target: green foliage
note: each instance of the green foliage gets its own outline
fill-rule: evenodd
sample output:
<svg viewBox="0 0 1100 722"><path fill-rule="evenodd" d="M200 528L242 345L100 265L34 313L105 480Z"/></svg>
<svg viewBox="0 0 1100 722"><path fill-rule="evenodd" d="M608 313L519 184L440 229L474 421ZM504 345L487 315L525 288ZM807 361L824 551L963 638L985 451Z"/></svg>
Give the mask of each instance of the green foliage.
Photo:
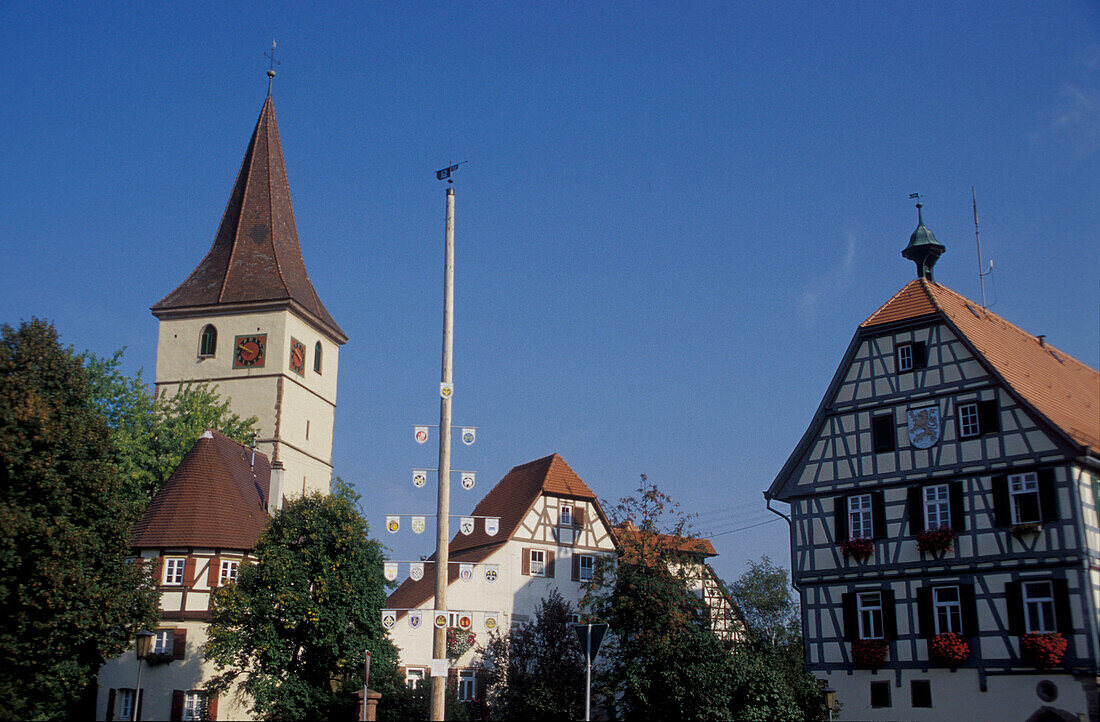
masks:
<svg viewBox="0 0 1100 722"><path fill-rule="evenodd" d="M584 695L585 661L570 620L573 609L555 589L536 609L534 620L503 636L493 635L482 656L481 663L489 670L487 685L491 697L489 710L493 718L538 720L549 719L581 719L584 711Z"/></svg>
<svg viewBox="0 0 1100 722"><path fill-rule="evenodd" d="M409 720L428 720L430 713L430 682L426 680L415 690L407 688L403 679L396 676L384 685L371 684L372 689L382 692L383 696L378 705L378 718L380 722L405 722ZM454 688L448 687L444 695L444 706L447 720L454 722L464 722L468 720L482 718L471 714L471 707L477 708L478 713L485 711L476 704L460 701ZM375 676L372 671L372 681Z"/></svg>
<svg viewBox="0 0 1100 722"><path fill-rule="evenodd" d="M230 400L222 400L210 384L180 384L173 393L163 393L155 400L139 374L131 378L119 371L123 350L119 350L111 358L100 358L88 351L82 355L93 399L107 419L115 452L114 460L128 492L142 509L151 500L204 431L212 428L241 443L248 443L255 429L256 417L242 419L230 410Z"/></svg>
<svg viewBox="0 0 1100 722"><path fill-rule="evenodd" d="M74 707L92 684L103 660L130 647L137 630L155 625L158 596L150 578L137 566L127 562L136 512L112 462L116 457L106 421L94 402L82 361L59 345L56 331L46 322L34 320L15 329L4 325L0 342L0 718L59 718L77 713Z"/></svg>
<svg viewBox="0 0 1100 722"><path fill-rule="evenodd" d="M293 720L347 717L355 692L362 687L363 650L372 651L372 680L393 680L398 653L381 625L380 611L386 600L386 585L382 575L383 552L378 542L367 537L367 525L357 508L357 495L338 478L332 495L313 494L290 501L276 514L254 548L255 563L242 567L236 584L219 589L213 599L209 639L203 650L206 658L214 663L219 673L207 686L207 690L223 692L236 683L252 698L255 712L263 718Z"/></svg>
<svg viewBox="0 0 1100 722"><path fill-rule="evenodd" d="M786 570L774 565L766 555L758 562L749 561L750 569L728 587L732 599L746 625L749 638L758 645L785 646L796 643L801 655L800 619L797 607L791 593Z"/></svg>

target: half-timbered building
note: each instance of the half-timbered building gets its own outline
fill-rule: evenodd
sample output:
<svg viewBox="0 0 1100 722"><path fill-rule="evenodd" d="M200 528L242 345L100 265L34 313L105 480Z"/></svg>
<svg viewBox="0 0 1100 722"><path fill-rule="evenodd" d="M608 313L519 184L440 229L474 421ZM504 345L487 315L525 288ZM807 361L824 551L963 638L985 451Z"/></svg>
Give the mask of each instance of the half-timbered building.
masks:
<svg viewBox="0 0 1100 722"><path fill-rule="evenodd" d="M1097 719L1098 613L1100 606L1100 528L1097 517L1097 489L1100 482L1100 373L933 280L932 267L943 248L921 221L903 255L917 263L918 275L860 325L806 433L765 495L790 505L793 581L801 593L806 666L842 702L843 719Z"/></svg>

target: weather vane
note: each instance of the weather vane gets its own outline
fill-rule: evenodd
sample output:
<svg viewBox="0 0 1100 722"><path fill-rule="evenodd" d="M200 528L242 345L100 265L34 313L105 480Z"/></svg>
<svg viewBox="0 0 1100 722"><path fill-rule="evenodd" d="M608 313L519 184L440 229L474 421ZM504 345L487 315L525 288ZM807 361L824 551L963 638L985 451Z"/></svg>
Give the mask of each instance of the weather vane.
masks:
<svg viewBox="0 0 1100 722"><path fill-rule="evenodd" d="M919 192L917 193L913 193L909 194L909 198L912 199L916 199L919 206L920 202L920 196Z"/></svg>
<svg viewBox="0 0 1100 722"><path fill-rule="evenodd" d="M437 171L436 174L438 180L447 180L449 184L453 184L453 179L451 179L451 175L459 166L468 162L469 161L462 161L462 162Z"/></svg>
<svg viewBox="0 0 1100 722"><path fill-rule="evenodd" d="M272 81L276 74L274 70L274 65L282 65L279 61L275 60L274 56L276 47L276 41L273 39L270 53L266 52L263 55L269 59L269 69L266 74L269 78L269 84L268 93L270 96Z"/></svg>

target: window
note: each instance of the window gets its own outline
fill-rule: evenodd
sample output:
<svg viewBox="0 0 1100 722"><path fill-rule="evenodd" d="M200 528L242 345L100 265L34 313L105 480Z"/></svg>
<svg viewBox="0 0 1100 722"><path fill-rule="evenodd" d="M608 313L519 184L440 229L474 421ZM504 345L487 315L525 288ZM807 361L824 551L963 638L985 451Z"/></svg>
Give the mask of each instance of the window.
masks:
<svg viewBox="0 0 1100 722"><path fill-rule="evenodd" d="M458 686L457 693L460 701L472 701L476 699L476 671L471 669L463 669L458 671Z"/></svg>
<svg viewBox="0 0 1100 722"><path fill-rule="evenodd" d="M946 586L944 587L933 587L932 595L934 614L935 634L941 634L950 632L962 634L962 613L959 586Z"/></svg>
<svg viewBox="0 0 1100 722"><path fill-rule="evenodd" d="M426 676L426 668L408 668L406 671L406 675L405 679L407 687L412 690L418 689L425 682Z"/></svg>
<svg viewBox="0 0 1100 722"><path fill-rule="evenodd" d="M923 490L924 514L925 528L929 530L951 526L949 494L949 488L947 484L940 484L926 487Z"/></svg>
<svg viewBox="0 0 1100 722"><path fill-rule="evenodd" d="M969 438L979 436L981 432L979 423L978 410L978 406L975 402L974 403L960 404L958 408L959 430L959 434L960 438Z"/></svg>
<svg viewBox="0 0 1100 722"><path fill-rule="evenodd" d="M896 369L897 373L903 373L927 366L926 357L926 346L925 342L912 342L900 344L896 346Z"/></svg>
<svg viewBox="0 0 1100 722"><path fill-rule="evenodd" d="M217 334L216 328L212 325L206 325L202 330L200 336L200 342L199 357L214 357L216 352Z"/></svg>
<svg viewBox="0 0 1100 722"><path fill-rule="evenodd" d="M896 444L893 414L876 416L872 418L872 445L875 453L882 453L892 451L896 449Z"/></svg>
<svg viewBox="0 0 1100 722"><path fill-rule="evenodd" d="M864 639L884 639L883 613L882 596L880 592L863 592L857 594L857 606L859 638Z"/></svg>
<svg viewBox="0 0 1100 722"><path fill-rule="evenodd" d="M577 613L572 613L568 616L570 616L570 623L575 625L580 623L581 619L581 615Z"/></svg>
<svg viewBox="0 0 1100 722"><path fill-rule="evenodd" d="M183 558L169 558L165 559L163 585L182 585L183 583L186 560Z"/></svg>
<svg viewBox="0 0 1100 722"><path fill-rule="evenodd" d="M239 561L233 560L222 560L220 565L219 576L219 585L230 583L236 583L239 569Z"/></svg>
<svg viewBox="0 0 1100 722"><path fill-rule="evenodd" d="M913 361L912 346L909 344L902 344L897 347L897 368L898 372L905 372L913 369Z"/></svg>
<svg viewBox="0 0 1100 722"><path fill-rule="evenodd" d="M592 579L594 570L594 557L591 555L580 555L578 563L578 575L580 581L589 581Z"/></svg>
<svg viewBox="0 0 1100 722"><path fill-rule="evenodd" d="M314 355L314 371L319 374L322 372L322 346L320 340L315 344Z"/></svg>
<svg viewBox="0 0 1100 722"><path fill-rule="evenodd" d="M1038 483L1038 478L1035 472L1008 475L1011 518L1011 524L1037 523L1042 521Z"/></svg>
<svg viewBox="0 0 1100 722"><path fill-rule="evenodd" d="M872 708L886 708L891 707L891 695L890 682L886 681L870 682L870 698Z"/></svg>
<svg viewBox="0 0 1100 722"><path fill-rule="evenodd" d="M1036 582L1022 582L1022 588L1025 623L1025 632L1030 633L1042 633L1058 631L1055 622L1055 611L1053 589L1050 581L1040 581Z"/></svg>
<svg viewBox="0 0 1100 722"><path fill-rule="evenodd" d="M930 680L911 680L911 706L915 708L932 708L932 702L930 684Z"/></svg>
<svg viewBox="0 0 1100 722"><path fill-rule="evenodd" d="M119 699L119 720L132 720L134 717L133 710L134 698L134 689L118 689Z"/></svg>
<svg viewBox="0 0 1100 722"><path fill-rule="evenodd" d="M186 692L184 695L184 701L182 719L186 721L199 720L203 718L205 709L201 694L197 692Z"/></svg>
<svg viewBox="0 0 1100 722"><path fill-rule="evenodd" d="M150 652L156 654L167 654L173 652L173 645L174 631L170 629L163 629L155 631Z"/></svg>
<svg viewBox="0 0 1100 722"><path fill-rule="evenodd" d="M872 517L872 502L870 493L848 497L848 526L850 538L873 538Z"/></svg>
<svg viewBox="0 0 1100 722"><path fill-rule="evenodd" d="M572 506L561 506L559 514L559 526L566 527L572 527Z"/></svg>
<svg viewBox="0 0 1100 722"><path fill-rule="evenodd" d="M977 437L1000 430L999 408L996 399L959 404L957 414L959 435L961 439Z"/></svg>
<svg viewBox="0 0 1100 722"><path fill-rule="evenodd" d="M530 550L530 572L531 576L545 576L545 552L542 550Z"/></svg>

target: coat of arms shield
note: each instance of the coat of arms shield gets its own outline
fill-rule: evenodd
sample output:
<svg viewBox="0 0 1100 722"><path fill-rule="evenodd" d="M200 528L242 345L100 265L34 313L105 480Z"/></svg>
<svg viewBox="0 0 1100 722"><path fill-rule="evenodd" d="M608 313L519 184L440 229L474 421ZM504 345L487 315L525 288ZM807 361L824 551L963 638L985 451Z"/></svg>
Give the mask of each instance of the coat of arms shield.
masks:
<svg viewBox="0 0 1100 722"><path fill-rule="evenodd" d="M472 580L473 576L473 564L460 564L459 577L461 580L467 582Z"/></svg>
<svg viewBox="0 0 1100 722"><path fill-rule="evenodd" d="M408 623L411 628L416 629L420 627L422 623L422 612L418 610L408 612Z"/></svg>
<svg viewBox="0 0 1100 722"><path fill-rule="evenodd" d="M382 610L381 615L382 626L387 629L390 629L394 627L396 623L396 610Z"/></svg>
<svg viewBox="0 0 1100 722"><path fill-rule="evenodd" d="M393 581L396 579L398 570L398 564L395 562L385 562L383 570L385 579L389 581Z"/></svg>
<svg viewBox="0 0 1100 722"><path fill-rule="evenodd" d="M495 536L499 529L499 518L487 518L485 521L485 533L490 536Z"/></svg>
<svg viewBox="0 0 1100 722"><path fill-rule="evenodd" d="M907 409L908 423L908 435L911 443L917 448L926 449L934 445L939 441L941 433L941 425L938 405L913 409Z"/></svg>
<svg viewBox="0 0 1100 722"><path fill-rule="evenodd" d="M411 525L412 531L416 534L420 534L424 532L426 527L426 521L424 516L414 516L411 520Z"/></svg>
<svg viewBox="0 0 1100 722"><path fill-rule="evenodd" d="M460 524L460 531L465 535L469 535L473 533L475 526L475 522L473 517L461 517Z"/></svg>
<svg viewBox="0 0 1100 722"><path fill-rule="evenodd" d="M498 565L494 564L485 565L485 580L490 583L495 582L498 576Z"/></svg>
<svg viewBox="0 0 1100 722"><path fill-rule="evenodd" d="M414 562L410 564L410 578L416 581L420 581L424 575L424 562Z"/></svg>
<svg viewBox="0 0 1100 722"><path fill-rule="evenodd" d="M474 487L476 478L475 472L462 472L460 479L461 484L464 489L468 490Z"/></svg>

